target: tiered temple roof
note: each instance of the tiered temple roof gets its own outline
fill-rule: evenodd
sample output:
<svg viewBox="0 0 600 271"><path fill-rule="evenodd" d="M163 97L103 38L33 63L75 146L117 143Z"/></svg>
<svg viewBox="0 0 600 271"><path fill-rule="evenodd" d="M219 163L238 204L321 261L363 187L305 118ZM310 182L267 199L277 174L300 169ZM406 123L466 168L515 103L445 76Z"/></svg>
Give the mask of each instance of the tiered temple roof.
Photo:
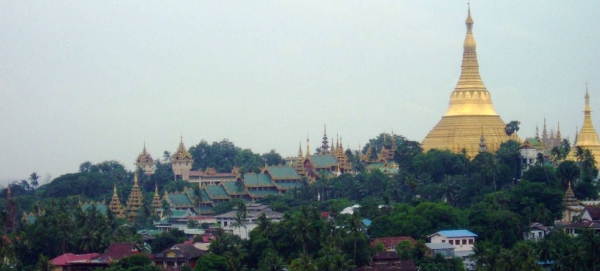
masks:
<svg viewBox="0 0 600 271"><path fill-rule="evenodd" d="M124 208L121 204L118 195L117 191L116 182L114 185L113 195L111 200L109 204L109 209L111 213L117 217L122 218L124 217Z"/></svg>
<svg viewBox="0 0 600 271"><path fill-rule="evenodd" d="M137 212L143 204L143 196L138 183L138 176L136 171L134 174L134 184L132 190L126 203L125 211L127 215L128 215L130 220L133 220L136 215L137 217Z"/></svg>

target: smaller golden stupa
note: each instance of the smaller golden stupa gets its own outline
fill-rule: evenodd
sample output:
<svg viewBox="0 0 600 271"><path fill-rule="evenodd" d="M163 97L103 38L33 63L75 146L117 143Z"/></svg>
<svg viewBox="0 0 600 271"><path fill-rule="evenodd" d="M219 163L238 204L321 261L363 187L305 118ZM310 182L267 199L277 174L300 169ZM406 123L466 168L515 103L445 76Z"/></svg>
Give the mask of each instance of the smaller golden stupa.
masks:
<svg viewBox="0 0 600 271"><path fill-rule="evenodd" d="M583 125L581 129L576 138L576 142L567 158L569 160L577 161L576 152L577 147L581 147L583 149L589 149L592 154L593 154L598 165L600 165L600 142L598 138L598 135L593 125L591 117L591 111L589 103L589 99L590 97L586 83L585 105L584 114L584 120Z"/></svg>

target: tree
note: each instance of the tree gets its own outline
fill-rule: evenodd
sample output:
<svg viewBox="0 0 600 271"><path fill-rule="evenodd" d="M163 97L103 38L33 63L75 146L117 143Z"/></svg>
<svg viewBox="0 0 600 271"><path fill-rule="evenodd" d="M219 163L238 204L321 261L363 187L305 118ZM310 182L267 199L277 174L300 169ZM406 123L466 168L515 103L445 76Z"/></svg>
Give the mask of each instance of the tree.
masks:
<svg viewBox="0 0 600 271"><path fill-rule="evenodd" d="M347 228L351 237L355 238L354 243L353 260L353 264L356 265L357 243L357 239L361 237L364 232L365 227L359 214L358 211L355 210L353 214L348 218L347 223Z"/></svg>
<svg viewBox="0 0 600 271"><path fill-rule="evenodd" d="M226 257L221 256L214 254L210 253L203 256L198 260L196 264L195 271L229 271L231 270L227 261Z"/></svg>
<svg viewBox="0 0 600 271"><path fill-rule="evenodd" d="M505 131L506 135L510 136L515 132L519 131L519 127L520 123L519 121L512 121L505 125Z"/></svg>
<svg viewBox="0 0 600 271"><path fill-rule="evenodd" d="M285 161L279 153L277 153L274 149L269 152L270 153L265 153L261 155L262 160L263 158L264 163L270 166L283 165L285 164Z"/></svg>
<svg viewBox="0 0 600 271"><path fill-rule="evenodd" d="M34 189L38 187L39 183L38 181L40 177L36 172L32 172L29 178L29 179L31 187Z"/></svg>

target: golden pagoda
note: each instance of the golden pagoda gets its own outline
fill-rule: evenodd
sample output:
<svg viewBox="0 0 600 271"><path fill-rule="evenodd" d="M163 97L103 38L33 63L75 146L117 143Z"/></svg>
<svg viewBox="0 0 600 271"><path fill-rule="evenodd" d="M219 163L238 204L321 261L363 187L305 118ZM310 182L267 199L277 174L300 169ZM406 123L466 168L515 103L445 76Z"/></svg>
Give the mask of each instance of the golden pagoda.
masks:
<svg viewBox="0 0 600 271"><path fill-rule="evenodd" d="M575 155L577 147L581 147L583 149L589 149L594 156L596 161L600 166L600 142L598 138L598 134L593 126L591 118L591 111L589 103L589 95L586 83L585 105L583 126L582 127L576 138L576 142L569 155L567 158L569 160L575 160L577 159Z"/></svg>
<svg viewBox="0 0 600 271"><path fill-rule="evenodd" d="M138 210L143 204L143 196L138 184L138 179L137 172L135 172L134 175L134 185L127 201L125 210L129 215L131 217L137 215L135 214Z"/></svg>
<svg viewBox="0 0 600 271"><path fill-rule="evenodd" d="M469 7L466 23L467 32L464 42L464 50L460 77L456 87L450 96L450 103L447 111L438 124L431 130L422 143L422 148L426 151L433 149L446 149L458 154L464 149L469 157L473 157L478 154L480 147L480 139L482 135L485 137L487 150L494 153L499 147L501 143L512 139L521 141L515 133L510 138L505 132L506 125L502 120L493 107L490 94L484 85L480 76L476 50L476 44L472 30L474 22L471 16Z"/></svg>
<svg viewBox="0 0 600 271"><path fill-rule="evenodd" d="M109 209L112 214L120 218L123 218L122 214L123 210L123 207L120 202L117 191L116 184L115 182L114 187L114 189L112 198L109 204Z"/></svg>

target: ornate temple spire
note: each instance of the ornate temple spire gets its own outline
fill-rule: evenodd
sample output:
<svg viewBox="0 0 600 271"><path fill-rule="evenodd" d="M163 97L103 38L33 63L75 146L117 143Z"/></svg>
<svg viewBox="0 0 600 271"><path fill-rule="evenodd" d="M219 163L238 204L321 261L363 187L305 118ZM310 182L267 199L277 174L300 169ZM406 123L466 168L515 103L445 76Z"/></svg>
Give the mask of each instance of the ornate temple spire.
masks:
<svg viewBox="0 0 600 271"><path fill-rule="evenodd" d="M322 144L320 151L321 149L321 154L325 154L329 153L329 145L326 128L326 125L324 125L324 132Z"/></svg>
<svg viewBox="0 0 600 271"><path fill-rule="evenodd" d="M560 122L558 122L557 130L556 134L556 138L558 142L559 146L560 145L562 140L562 136L560 130Z"/></svg>
<svg viewBox="0 0 600 271"><path fill-rule="evenodd" d="M298 174L303 175L305 174L304 165L304 156L303 156L301 143L300 141L298 155L295 165L295 170L296 170Z"/></svg>
<svg viewBox="0 0 600 271"><path fill-rule="evenodd" d="M490 94L487 90L480 76L476 48L476 43L472 31L474 22L471 16L469 4L468 15L465 22L467 31L463 46L463 58L461 68L461 74L455 90L451 93L450 100L450 104L445 116L468 115L498 115L493 107Z"/></svg>
<svg viewBox="0 0 600 271"><path fill-rule="evenodd" d="M482 153L487 151L484 135L483 130L483 126L481 129L481 135L480 142L479 147L480 145L479 152Z"/></svg>
<svg viewBox="0 0 600 271"><path fill-rule="evenodd" d="M151 155L146 151L145 141L142 153L139 154L134 164L139 167L143 169L145 174L148 175L152 175L154 172L154 161Z"/></svg>
<svg viewBox="0 0 600 271"><path fill-rule="evenodd" d="M537 125L536 126L536 133L535 137L539 140L540 136L539 138L539 129Z"/></svg>
<svg viewBox="0 0 600 271"><path fill-rule="evenodd" d="M157 210L161 208L160 193L159 195L158 185L156 181L155 186L155 192L153 198L152 204L152 208L154 208L154 212L158 212Z"/></svg>
<svg viewBox="0 0 600 271"><path fill-rule="evenodd" d="M109 204L109 208L111 213L116 216L120 218L124 217L122 216L121 215L123 207L120 202L117 191L116 183L114 183L113 193L112 198Z"/></svg>
<svg viewBox="0 0 600 271"><path fill-rule="evenodd" d="M563 200L566 206L578 205L578 201L574 194L574 193L571 186L571 181L569 180L567 189Z"/></svg>
<svg viewBox="0 0 600 271"><path fill-rule="evenodd" d="M544 121L542 135L542 140L545 144L548 139L548 133L547 131L546 120L544 116Z"/></svg>
<svg viewBox="0 0 600 271"><path fill-rule="evenodd" d="M307 147L306 152L306 158L309 158L310 156L310 141L308 136L307 134L306 145L307 146L306 149Z"/></svg>
<svg viewBox="0 0 600 271"><path fill-rule="evenodd" d="M137 172L135 172L134 175L134 184L127 201L125 211L128 213L130 222L131 221L133 221L134 217L137 216L136 212L137 212L139 208L143 205L143 196L141 191L139 187L138 180Z"/></svg>

